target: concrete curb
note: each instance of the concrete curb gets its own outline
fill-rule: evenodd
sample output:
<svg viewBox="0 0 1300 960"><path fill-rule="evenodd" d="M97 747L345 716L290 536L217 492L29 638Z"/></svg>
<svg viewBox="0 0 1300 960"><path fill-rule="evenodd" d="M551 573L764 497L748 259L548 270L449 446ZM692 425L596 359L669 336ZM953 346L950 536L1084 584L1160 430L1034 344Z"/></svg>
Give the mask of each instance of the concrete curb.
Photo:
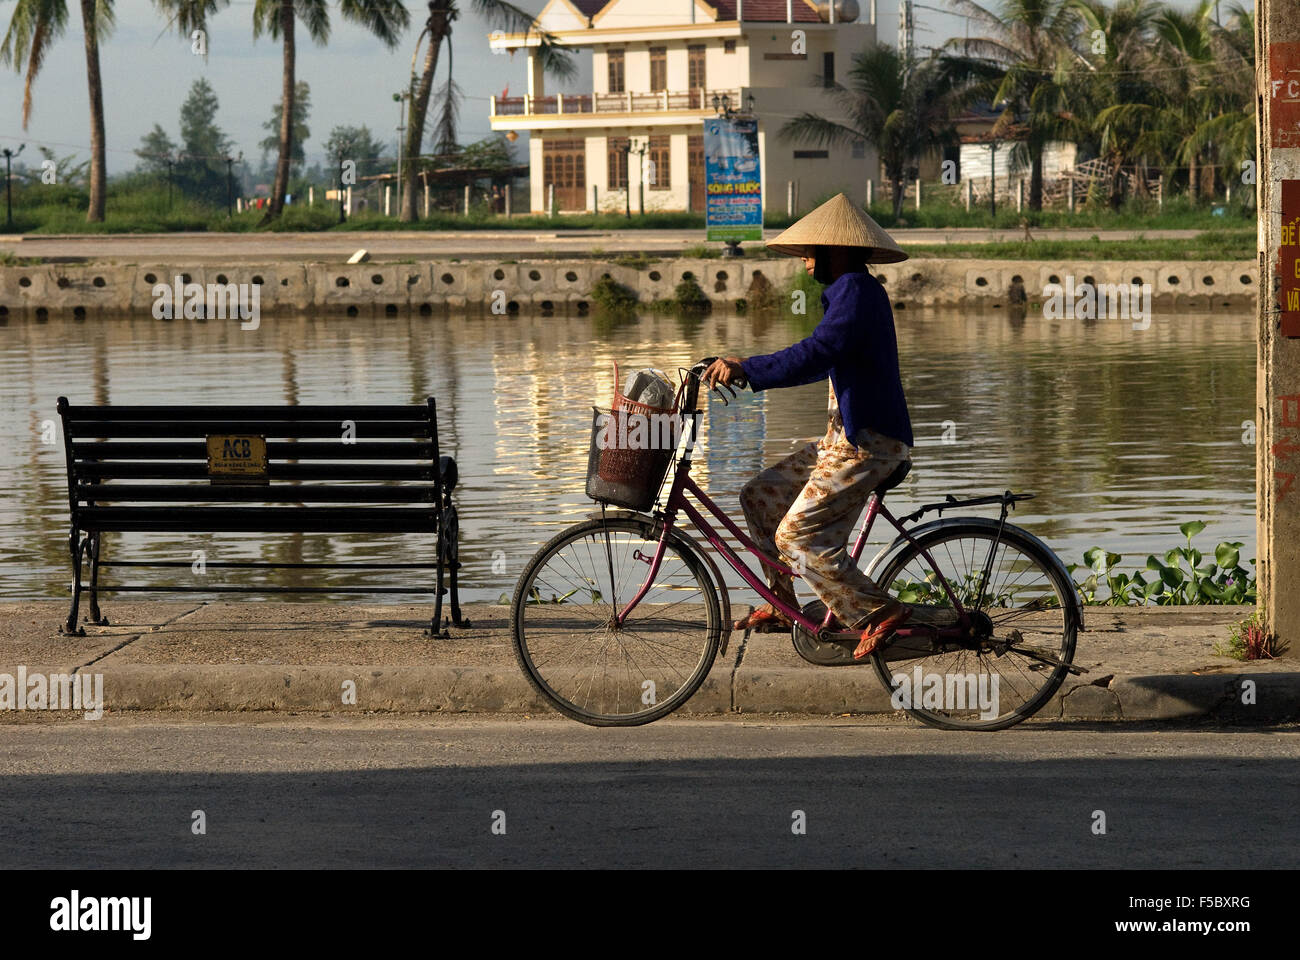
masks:
<svg viewBox="0 0 1300 960"><path fill-rule="evenodd" d="M82 672L103 672L105 707L110 712L133 710L531 713L549 710L514 666L339 666L179 665L123 665ZM1114 677L1105 685L1069 680L1037 717L1073 721L1137 721L1212 718L1264 723L1300 718L1300 673L1259 673ZM718 663L702 688L679 712L693 714L893 714L889 695L870 668L742 668L733 672L730 664ZM355 685L355 704L343 702L347 682Z"/></svg>

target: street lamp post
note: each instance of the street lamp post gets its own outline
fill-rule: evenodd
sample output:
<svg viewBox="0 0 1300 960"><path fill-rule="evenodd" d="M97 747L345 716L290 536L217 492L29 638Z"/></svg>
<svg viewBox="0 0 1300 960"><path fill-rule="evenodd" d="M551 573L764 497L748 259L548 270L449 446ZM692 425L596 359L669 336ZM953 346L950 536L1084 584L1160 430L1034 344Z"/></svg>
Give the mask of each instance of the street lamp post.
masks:
<svg viewBox="0 0 1300 960"><path fill-rule="evenodd" d="M21 153L25 146L24 142L16 151L9 148L4 148L3 153L6 160L6 196L7 218L7 228L12 230L13 226L12 209L12 180L11 165L13 157Z"/></svg>
<svg viewBox="0 0 1300 960"><path fill-rule="evenodd" d="M406 116L409 100L412 94L408 91L403 93L394 93L391 98L399 104L399 124L396 129L398 134L397 149L397 169L398 191L397 203L399 214L401 210L404 184L402 176L403 167L404 133L407 128L407 121Z"/></svg>

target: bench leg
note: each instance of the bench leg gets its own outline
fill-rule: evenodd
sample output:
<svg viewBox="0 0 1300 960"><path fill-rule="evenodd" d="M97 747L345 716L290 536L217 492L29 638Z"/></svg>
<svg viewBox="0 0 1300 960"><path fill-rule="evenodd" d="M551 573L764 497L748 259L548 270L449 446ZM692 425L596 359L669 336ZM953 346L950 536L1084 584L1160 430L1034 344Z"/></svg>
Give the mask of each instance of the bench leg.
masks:
<svg viewBox="0 0 1300 960"><path fill-rule="evenodd" d="M74 527L69 537L69 546L73 570L72 593L71 605L66 622L62 626L60 632L66 635L84 635L84 629L78 627L77 623L82 585L81 580L81 560L84 547L84 542L79 539L78 532Z"/></svg>
<svg viewBox="0 0 1300 960"><path fill-rule="evenodd" d="M89 586L90 598L89 618L92 623L101 626L105 626L109 624L108 618L102 616L98 602L98 586L100 545L100 533L91 534L89 550L90 570L90 582Z"/></svg>
<svg viewBox="0 0 1300 960"><path fill-rule="evenodd" d="M441 555L442 549L441 540L438 545L439 560L436 572L435 595L435 610L431 621L430 636L445 638L449 635L441 628L443 583L444 575Z"/></svg>

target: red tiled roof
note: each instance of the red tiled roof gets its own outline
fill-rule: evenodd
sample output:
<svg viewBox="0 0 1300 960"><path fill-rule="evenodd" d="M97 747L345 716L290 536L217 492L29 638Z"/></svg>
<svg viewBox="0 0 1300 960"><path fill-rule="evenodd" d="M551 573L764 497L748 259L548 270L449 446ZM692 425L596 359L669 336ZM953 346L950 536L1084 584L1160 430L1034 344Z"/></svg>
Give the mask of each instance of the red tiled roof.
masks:
<svg viewBox="0 0 1300 960"><path fill-rule="evenodd" d="M743 0L743 15L745 21L768 22L786 22L786 0ZM814 9L806 0L792 0L793 21L798 22L822 22ZM720 21L736 20L737 0L704 0L718 10Z"/></svg>

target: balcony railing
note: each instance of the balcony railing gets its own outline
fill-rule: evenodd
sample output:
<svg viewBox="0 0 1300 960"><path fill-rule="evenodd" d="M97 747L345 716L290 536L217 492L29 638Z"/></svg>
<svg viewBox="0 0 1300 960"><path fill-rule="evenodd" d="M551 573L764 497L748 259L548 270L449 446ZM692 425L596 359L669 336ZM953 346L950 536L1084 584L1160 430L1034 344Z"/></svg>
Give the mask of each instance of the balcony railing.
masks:
<svg viewBox="0 0 1300 960"><path fill-rule="evenodd" d="M500 117L571 114L578 115L586 114L689 111L711 110L713 98L726 96L733 105L739 105L741 92L738 88L716 89L695 88L683 91L632 92L616 93L560 94L545 96L491 97L491 117Z"/></svg>

